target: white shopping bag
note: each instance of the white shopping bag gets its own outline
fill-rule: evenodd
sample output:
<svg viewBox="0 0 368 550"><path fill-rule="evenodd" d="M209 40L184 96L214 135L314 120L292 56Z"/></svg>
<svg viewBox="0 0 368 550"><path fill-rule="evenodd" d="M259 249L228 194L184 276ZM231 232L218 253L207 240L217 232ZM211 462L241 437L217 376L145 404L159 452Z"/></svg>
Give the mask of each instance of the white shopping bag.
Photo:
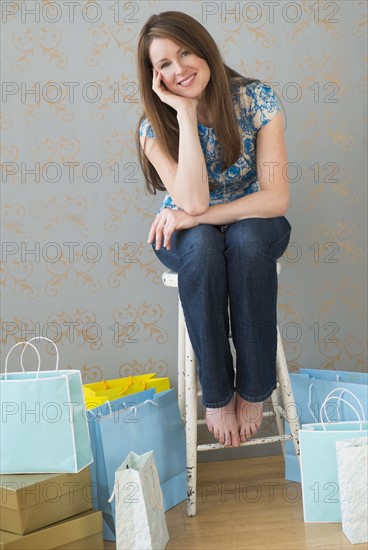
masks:
<svg viewBox="0 0 368 550"><path fill-rule="evenodd" d="M150 451L142 455L130 452L127 457L115 473L114 493L109 500L115 499L116 549L121 550L162 550L166 547L169 537L164 511L162 493L154 457L154 452Z"/></svg>
<svg viewBox="0 0 368 550"><path fill-rule="evenodd" d="M363 543L368 542L368 437L364 436L340 441L336 441L336 450L338 473L342 522L342 528L344 533L352 544Z"/></svg>

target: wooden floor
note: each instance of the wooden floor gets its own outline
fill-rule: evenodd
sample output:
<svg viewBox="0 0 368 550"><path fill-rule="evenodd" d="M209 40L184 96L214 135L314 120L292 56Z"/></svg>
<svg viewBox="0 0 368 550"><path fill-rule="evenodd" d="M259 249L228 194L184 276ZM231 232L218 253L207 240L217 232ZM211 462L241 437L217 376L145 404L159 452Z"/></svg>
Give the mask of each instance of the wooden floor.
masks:
<svg viewBox="0 0 368 550"><path fill-rule="evenodd" d="M186 514L186 503L184 502L167 512L166 517L170 538L166 550L189 550L200 549L217 550L250 549L257 550L346 549L368 549L367 543L352 546L341 530L341 524L304 524L303 516L300 484L284 480L284 461L282 455L215 462L202 463L198 465L198 476L197 517L188 518ZM105 542L105 550L115 550L115 543Z"/></svg>

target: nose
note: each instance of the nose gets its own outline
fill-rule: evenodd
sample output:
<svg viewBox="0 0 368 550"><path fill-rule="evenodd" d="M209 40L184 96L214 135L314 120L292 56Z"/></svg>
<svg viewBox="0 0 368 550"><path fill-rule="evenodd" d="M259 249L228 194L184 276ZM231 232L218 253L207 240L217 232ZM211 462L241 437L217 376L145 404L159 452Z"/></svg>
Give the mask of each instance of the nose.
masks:
<svg viewBox="0 0 368 550"><path fill-rule="evenodd" d="M183 72L184 66L181 62L176 62L175 65L175 74L179 75Z"/></svg>

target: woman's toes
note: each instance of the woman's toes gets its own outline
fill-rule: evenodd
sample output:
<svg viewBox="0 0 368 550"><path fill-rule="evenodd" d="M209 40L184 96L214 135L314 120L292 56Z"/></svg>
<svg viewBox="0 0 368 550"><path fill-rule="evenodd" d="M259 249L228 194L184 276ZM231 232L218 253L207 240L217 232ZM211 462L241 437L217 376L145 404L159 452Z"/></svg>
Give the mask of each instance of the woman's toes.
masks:
<svg viewBox="0 0 368 550"><path fill-rule="evenodd" d="M231 434L231 439L233 448L234 447L239 447L240 443L240 440L239 435L237 431L233 431Z"/></svg>
<svg viewBox="0 0 368 550"><path fill-rule="evenodd" d="M220 444L225 445L227 440L226 437L225 433L221 432L219 433L219 437L217 438Z"/></svg>

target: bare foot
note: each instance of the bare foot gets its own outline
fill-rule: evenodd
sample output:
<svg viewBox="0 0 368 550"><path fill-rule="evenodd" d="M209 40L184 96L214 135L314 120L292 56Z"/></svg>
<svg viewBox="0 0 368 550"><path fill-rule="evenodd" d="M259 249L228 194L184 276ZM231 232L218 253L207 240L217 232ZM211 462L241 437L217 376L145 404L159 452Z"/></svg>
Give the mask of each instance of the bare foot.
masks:
<svg viewBox="0 0 368 550"><path fill-rule="evenodd" d="M237 393L236 398L236 403L235 407L237 420L238 420L240 441L245 442L256 434L261 425L263 416L263 402L249 402L243 399Z"/></svg>
<svg viewBox="0 0 368 550"><path fill-rule="evenodd" d="M217 408L206 408L206 422L209 430L219 442L227 447L238 447L240 443L239 436L239 428L235 412L235 395L230 402L225 407Z"/></svg>

